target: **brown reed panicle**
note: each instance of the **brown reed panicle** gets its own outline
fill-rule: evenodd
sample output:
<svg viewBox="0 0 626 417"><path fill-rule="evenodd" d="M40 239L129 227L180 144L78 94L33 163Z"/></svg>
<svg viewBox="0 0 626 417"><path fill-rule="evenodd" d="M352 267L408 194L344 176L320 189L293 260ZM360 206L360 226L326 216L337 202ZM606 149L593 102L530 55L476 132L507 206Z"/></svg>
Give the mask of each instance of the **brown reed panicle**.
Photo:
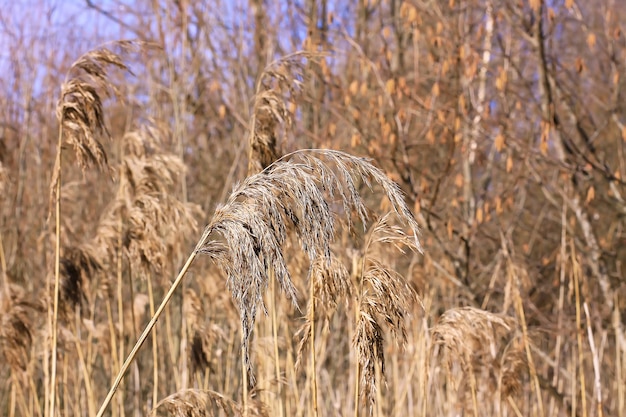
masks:
<svg viewBox="0 0 626 417"><path fill-rule="evenodd" d="M399 187L369 161L340 151L324 150L301 150L287 155L257 174L249 176L244 182L236 186L225 204L216 210L212 220L206 228L198 246L198 252L207 254L214 259L227 276L227 285L239 310L243 334L244 359L250 374L250 381L254 381L249 354L249 340L259 307L266 311L262 296L268 287L269 271L274 271L276 278L287 298L297 305L296 291L283 254L283 246L287 239L288 230L294 232L311 264L321 257L321 262L331 263L331 245L335 237L335 215L339 214L346 219L347 226L352 227L350 216L354 212L363 224L367 224L367 209L357 189L357 181L361 181L371 187L375 182L381 188L399 219L411 229L415 247L419 248L418 225L407 206ZM331 208L337 201L342 213L334 213Z"/></svg>
<svg viewBox="0 0 626 417"><path fill-rule="evenodd" d="M500 366L499 385L501 393L505 396L520 394L523 380L528 371L528 366L526 353L521 333L516 331L514 335L504 346L500 359Z"/></svg>
<svg viewBox="0 0 626 417"><path fill-rule="evenodd" d="M194 216L200 212L199 208L195 204L180 201L172 191L177 178L185 174L185 166L179 157L163 152L160 146L162 132L150 127L144 127L139 130L127 133L123 139L127 152L122 164L122 178L118 197L124 205L124 214L128 217L124 240L130 259L145 270L161 271L169 254L181 249L181 240L197 228L197 223Z"/></svg>
<svg viewBox="0 0 626 417"><path fill-rule="evenodd" d="M192 335L187 354L189 355L192 370L198 372L204 369L212 367L212 353L211 351L217 340L222 340L226 338L225 334L216 324L207 323L206 316L203 305L195 291L190 288L185 291L183 306L183 314L186 319L188 332Z"/></svg>
<svg viewBox="0 0 626 417"><path fill-rule="evenodd" d="M257 400L248 401L248 406L246 410L239 404L217 392L209 390L189 389L184 389L173 394L159 401L151 411L150 416L156 417L161 415L165 415L173 417L210 417L223 415L222 412L229 416L236 417L250 416L251 417L265 417L270 415L265 405Z"/></svg>
<svg viewBox="0 0 626 417"><path fill-rule="evenodd" d="M366 270L362 277L364 290L361 295L356 330L353 340L353 344L356 348L357 356L362 368L360 384L363 388L363 394L373 405L377 388L376 365L377 360L382 377L384 377L385 367L383 326L389 331L398 345L405 347L407 339L406 317L412 303L417 300L417 296L413 289L408 285L404 277L375 260L369 260Z"/></svg>
<svg viewBox="0 0 626 417"><path fill-rule="evenodd" d="M120 218L124 220L123 245L129 259L144 271L161 271L168 256L182 250L183 238L197 228L195 217L200 211L197 205L180 201L172 190L178 178L185 173L185 165L177 156L163 152L161 147L162 137L165 133L152 126L142 126L140 129L128 132L122 138L125 156L121 164L119 186L116 197L100 219L94 243L110 259L115 259L119 229Z"/></svg>
<svg viewBox="0 0 626 417"><path fill-rule="evenodd" d="M262 73L257 83L250 121L248 174L260 172L281 156L278 140L279 126L285 129L291 126L296 104L302 93L302 87L305 74L305 59L314 59L317 55L302 51L285 56L269 64Z"/></svg>
<svg viewBox="0 0 626 417"><path fill-rule="evenodd" d="M522 384L528 374L527 358L521 330L516 320L511 317L496 314L473 307L447 309L432 330L433 340L433 347L441 345L444 349L444 359L448 365L454 362L460 363L464 373L468 375L471 382L475 383L475 375L482 369L489 370L488 385L482 389L497 389L501 397L506 397L517 394L521 391ZM472 386L472 396L476 406L476 391L478 387Z"/></svg>
<svg viewBox="0 0 626 417"><path fill-rule="evenodd" d="M8 291L3 290L0 294L0 358L9 365L13 372L18 372L26 371L30 356L33 334L35 330L34 325L34 316L43 311L43 307L40 302L33 302L27 299L25 291L20 287L12 285L8 285Z"/></svg>
<svg viewBox="0 0 626 417"><path fill-rule="evenodd" d="M61 270L60 297L62 311L67 314L73 313L75 307L82 308L84 300L88 299L88 292L86 289L95 276L104 269L94 246L87 244L67 248L64 253L60 261Z"/></svg>
<svg viewBox="0 0 626 417"><path fill-rule="evenodd" d="M113 52L105 46L88 52L81 56L71 65L61 89L61 96L57 104L56 112L65 140L74 148L78 163L83 170L92 164L104 169L108 164L106 153L103 146L98 140L100 136L111 137L105 123L103 107L103 100L113 95L120 97L119 91L110 80L107 71L111 66L130 73L130 69L124 63L120 55ZM128 41L119 41L112 44L124 52L142 45L141 43Z"/></svg>
<svg viewBox="0 0 626 417"><path fill-rule="evenodd" d="M416 301L421 302L417 294L402 275L393 270L375 257L376 247L381 251L387 251L392 247L404 254L406 248L416 252L421 251L419 244L412 236L406 234L403 228L394 223L393 214L387 213L376 221L366 237L358 278L357 315L356 331L353 340L361 368L359 385L362 389L361 394L364 399L368 400L371 408L375 404L378 387L377 366L380 371L380 377L384 378L385 367L384 346L384 327L388 330L398 345L405 347L407 340L406 318L412 303Z"/></svg>
<svg viewBox="0 0 626 417"><path fill-rule="evenodd" d="M311 339L311 329L312 321L317 318L312 316L314 310L316 314L323 313L327 324L341 301L347 302L354 293L354 287L348 271L341 261L331 254L330 262L327 262L324 258L320 256L312 263L308 272L308 280L314 280L313 285L314 298L308 300L307 312L304 322L297 331L296 336L300 339L295 366L297 370L301 365L301 362L304 357L304 352Z"/></svg>
<svg viewBox="0 0 626 417"><path fill-rule="evenodd" d="M459 361L467 371L469 365L476 365L485 364L489 357L493 360L497 359L501 339L513 330L514 319L473 307L461 307L447 310L440 317L431 332L433 337L434 345L443 346L448 354L447 358L452 361Z"/></svg>

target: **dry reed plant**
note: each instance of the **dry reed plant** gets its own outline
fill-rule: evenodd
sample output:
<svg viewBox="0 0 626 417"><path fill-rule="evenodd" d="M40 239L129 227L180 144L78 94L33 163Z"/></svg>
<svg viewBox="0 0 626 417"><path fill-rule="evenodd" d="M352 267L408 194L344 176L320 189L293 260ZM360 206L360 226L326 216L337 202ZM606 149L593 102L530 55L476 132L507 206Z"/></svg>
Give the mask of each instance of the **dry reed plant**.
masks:
<svg viewBox="0 0 626 417"><path fill-rule="evenodd" d="M12 1L2 10L0 76L0 301L0 415L10 417L109 416L172 415L381 416L626 416L626 280L626 226L624 222L626 108L619 105L623 90L624 11L608 2L530 2L528 8L505 7L491 0L473 2L361 1L340 9L330 1L276 2L278 14L260 0L245 0L233 9L231 2L139 2L123 9L86 1L69 11L63 2L34 2L36 11ZM340 149L368 157L402 188L424 232L428 255L420 257L408 220L384 215L392 205L379 201L381 186L355 161L337 154L292 150L313 147ZM74 60L71 52L115 32L158 41L166 54L125 55L142 43L109 43ZM186 202L203 203L207 235L196 229L197 209ZM86 33L66 33L66 19L91 25ZM297 48L328 53L297 52L259 69L258 65ZM128 104L114 99L134 93ZM483 310L453 309L467 304ZM142 77L129 76L131 65Z"/></svg>
<svg viewBox="0 0 626 417"><path fill-rule="evenodd" d="M248 163L247 176L257 173L265 169L282 155L279 139L280 135L286 136L287 131L292 127L296 109L296 103L301 99L306 71L304 69L304 60L310 60L316 58L314 54L300 51L281 58L269 64L259 75L255 89L254 101L252 106L248 139ZM274 344L274 376L277 381L281 379L280 362L278 354L278 344L276 312L275 279L274 271L269 269L270 283L269 307L272 312L272 336ZM245 365L245 349L242 349L242 373L246 374ZM279 399L279 416L284 416L283 404ZM311 315L314 316L314 304L310 304ZM312 389L316 393L316 384L314 379ZM278 397L282 398L280 384Z"/></svg>
<svg viewBox="0 0 626 417"><path fill-rule="evenodd" d="M356 279L356 331L353 337L353 344L356 349L358 362L360 366L357 372L358 377L355 390L355 399L360 395L369 402L371 412L375 405L381 407L379 385L385 374L384 338L385 329L391 334L397 345L404 347L407 341L407 315L413 303L420 300L415 291L408 284L406 279L383 262L377 257L393 248L403 254L407 248L413 252L421 252L421 245L400 226L394 223L394 214L388 213L378 219L366 236L360 256L356 261L356 269L353 273Z"/></svg>
<svg viewBox="0 0 626 417"><path fill-rule="evenodd" d="M301 51L283 57L269 64L262 72L257 82L252 107L248 143L248 175L259 172L267 167L281 156L279 142L280 129L285 130L292 126L296 104L302 93L302 88L305 77L304 59L315 59L317 55Z"/></svg>
<svg viewBox="0 0 626 417"><path fill-rule="evenodd" d="M177 179L185 174L185 166L179 157L164 152L160 149L164 133L155 128L143 127L139 130L127 133L122 140L125 147L125 157L122 163L119 199L119 203L124 205L123 211L127 220L123 239L128 252L128 258L145 273L150 271L162 272L165 262L172 254L180 254L181 244L197 227L195 216L199 213L199 209L195 204L182 202L172 191Z"/></svg>
<svg viewBox="0 0 626 417"><path fill-rule="evenodd" d="M366 206L358 190L357 182L361 182L371 187L375 184L380 187L398 218L411 232L412 246L420 248L418 237L419 228L405 202L399 187L380 170L366 160L340 151L322 150L303 150L286 155L259 173L251 176L235 187L225 204L217 208L212 220L206 227L195 249L179 273L167 294L123 364L97 416L102 416L123 376L188 270L197 253L202 253L214 260L227 276L227 285L239 310L243 335L242 340L243 358L251 383L254 379L249 352L250 338L259 308L266 312L263 297L269 282L269 271L273 272L287 298L297 306L296 291L282 251L290 232L294 233L312 264L320 257L329 265L331 261L331 245L335 237L335 215L346 217L348 228L353 224L351 217L353 213L365 227L368 218ZM400 313L395 310L387 319L394 325ZM339 213L332 210L336 203ZM244 389L244 407L247 399ZM383 296L380 291L375 295Z"/></svg>
<svg viewBox="0 0 626 417"><path fill-rule="evenodd" d="M353 211L363 224L367 224L367 211L355 181L362 181L369 185L376 182L390 201L392 209L411 231L415 246L419 248L417 223L410 212L397 185L390 180L384 173L364 159L355 157L343 152L326 150L297 151L284 157L261 172L249 177L234 189L227 202L217 209L212 220L206 228L201 241L200 252L208 255L215 260L227 276L228 286L240 311L245 361L252 379L252 366L249 356L249 341L259 307L265 311L263 295L268 286L268 270L274 271L276 278L287 298L297 305L295 289L283 255L283 246L287 239L289 230L293 230L312 264L320 257L329 265L331 258L331 245L335 237L335 214L331 208L335 201L339 204L350 228L352 224L351 215Z"/></svg>
<svg viewBox="0 0 626 417"><path fill-rule="evenodd" d="M50 188L50 203L55 200L55 217L56 221L54 275L54 287L52 299L49 303L49 329L52 336L52 342L49 379L46 383L46 397L45 401L49 415L55 416L57 355L57 328L61 259L61 241L60 237L61 209L61 187L62 149L64 140L74 148L77 160L83 170L92 165L104 168L108 166L107 158L103 145L98 141L100 135L109 136L104 119L103 104L103 97L107 97L112 92L117 94L117 89L109 79L107 71L111 66L125 71L129 71L119 55L104 47L90 51L83 55L71 65L61 89L61 96L56 107L56 114L59 124L59 130L56 157ZM119 41L114 44L124 50L137 46L133 42Z"/></svg>
<svg viewBox="0 0 626 417"><path fill-rule="evenodd" d="M506 398L519 392L528 370L522 335L516 320L510 317L493 313L473 307L452 308L443 313L432 330L433 347L443 347L443 360L446 365L448 375L456 385L462 381L454 381L450 366L456 363L461 365L464 374L469 380L469 389L475 415L478 411L477 391L489 390L497 392L497 398ZM489 385L477 386L477 378L484 370L488 376ZM468 392L467 384L463 384L459 387L461 395Z"/></svg>
<svg viewBox="0 0 626 417"><path fill-rule="evenodd" d="M324 322L327 327L339 304L343 302L348 303L354 292L354 284L350 279L350 275L344 264L335 256L331 254L330 262L320 256L312 263L308 273L308 280L312 281L313 289L313 296L308 300L307 311L304 321L296 333L296 336L299 340L297 358L295 366L298 370L304 357L304 352L311 339L311 327L316 319L315 314L324 317Z"/></svg>
<svg viewBox="0 0 626 417"><path fill-rule="evenodd" d="M233 401L214 391L209 390L185 389L171 395L160 401L150 412L150 416L158 416L165 415L175 417L209 417L225 415L231 417L265 417L270 415L264 404L257 401L250 401L247 408Z"/></svg>
<svg viewBox="0 0 626 417"><path fill-rule="evenodd" d="M8 291L4 288L0 295L0 314L1 318L0 327L0 357L4 358L4 363L8 364L14 373L20 374L26 371L29 362L34 333L36 329L34 323L34 316L43 310L41 303L34 302L28 299L25 292L19 287L10 284Z"/></svg>
<svg viewBox="0 0 626 417"><path fill-rule="evenodd" d="M155 126L144 125L140 129L126 133L122 139L123 159L120 166L120 183L116 198L103 222L99 241L106 247L114 247L122 251L127 263L120 263L120 253L115 255L118 262L116 268L125 270L130 279L129 286L133 288L133 277L138 277L147 285L148 301L151 316L155 311L155 289L153 281L160 287L164 282L155 280L158 276L163 277L168 261L179 257L186 238L198 227L195 218L200 209L192 203L182 201L173 190L179 178L185 175L185 166L179 157L165 152L161 147L167 133ZM152 392L153 404L158 401L159 376L158 367L158 341L156 331L152 338L152 354L153 370ZM118 279L118 316L123 309L119 305L122 298L119 293L123 285ZM131 334L136 338L137 326Z"/></svg>

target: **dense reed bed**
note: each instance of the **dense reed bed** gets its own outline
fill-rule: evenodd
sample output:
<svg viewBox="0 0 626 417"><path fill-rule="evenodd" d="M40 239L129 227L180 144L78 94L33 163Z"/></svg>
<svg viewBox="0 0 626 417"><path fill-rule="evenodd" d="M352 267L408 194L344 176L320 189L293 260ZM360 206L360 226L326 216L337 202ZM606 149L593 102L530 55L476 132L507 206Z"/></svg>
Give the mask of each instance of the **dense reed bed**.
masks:
<svg viewBox="0 0 626 417"><path fill-rule="evenodd" d="M581 416L626 415L625 227L626 111L622 108L625 41L622 15L604 1L513 4L481 1L427 5L408 1L353 2L341 11L325 0L305 1L301 7L251 0L238 5L216 2L214 11L188 3L138 2L137 10L109 10L89 1L82 12L137 40L101 43L52 36L15 35L5 49L11 54L0 112L0 359L0 414L11 417L102 416ZM20 45L28 40L47 52L62 44L66 55L34 54ZM271 5L283 7L286 14L275 15ZM50 28L58 11L50 5Z"/></svg>

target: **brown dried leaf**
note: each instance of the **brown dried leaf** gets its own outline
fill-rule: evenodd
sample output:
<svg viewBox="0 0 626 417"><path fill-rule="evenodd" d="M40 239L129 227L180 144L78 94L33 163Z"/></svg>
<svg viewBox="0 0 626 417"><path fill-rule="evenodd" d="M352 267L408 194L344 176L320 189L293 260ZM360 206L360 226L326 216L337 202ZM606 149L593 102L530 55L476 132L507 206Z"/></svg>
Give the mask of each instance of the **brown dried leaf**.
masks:
<svg viewBox="0 0 626 417"><path fill-rule="evenodd" d="M593 185L587 190L586 200L585 200L587 204L591 202L595 197L595 189Z"/></svg>
<svg viewBox="0 0 626 417"><path fill-rule="evenodd" d="M593 49L596 44L596 35L593 33L589 33L587 37L587 44L590 49Z"/></svg>
<svg viewBox="0 0 626 417"><path fill-rule="evenodd" d="M511 155L508 155L506 163L506 172L509 173L512 171L513 165L513 159Z"/></svg>
<svg viewBox="0 0 626 417"><path fill-rule="evenodd" d="M500 152L501 152L504 147L505 141L505 137L500 132L496 137L494 141L495 146L497 151Z"/></svg>
<svg viewBox="0 0 626 417"><path fill-rule="evenodd" d="M483 221L484 220L483 209L484 208L480 207L476 210L476 220L478 224L481 224Z"/></svg>
<svg viewBox="0 0 626 417"><path fill-rule="evenodd" d="M538 12L541 6L542 2L542 0L529 0L529 4L533 11L536 13Z"/></svg>
<svg viewBox="0 0 626 417"><path fill-rule="evenodd" d="M357 80L355 80L351 82L349 86L349 93L353 96L355 96L357 93L359 88L359 84Z"/></svg>
<svg viewBox="0 0 626 417"><path fill-rule="evenodd" d="M438 97L440 93L440 89L439 84L438 82L434 84L432 88L432 94L434 97Z"/></svg>

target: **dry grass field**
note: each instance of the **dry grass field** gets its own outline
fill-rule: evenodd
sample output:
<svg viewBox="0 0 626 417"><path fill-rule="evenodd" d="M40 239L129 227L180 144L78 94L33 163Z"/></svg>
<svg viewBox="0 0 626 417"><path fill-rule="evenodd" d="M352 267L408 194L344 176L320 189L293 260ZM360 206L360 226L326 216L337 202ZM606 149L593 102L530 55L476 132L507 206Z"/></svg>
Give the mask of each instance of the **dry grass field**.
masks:
<svg viewBox="0 0 626 417"><path fill-rule="evenodd" d="M0 4L0 380L0 415L9 417L262 416L412 416L583 417L626 416L626 3L622 0L470 0L466 1L370 0L343 2L326 0L146 1L70 2L31 0Z"/></svg>

